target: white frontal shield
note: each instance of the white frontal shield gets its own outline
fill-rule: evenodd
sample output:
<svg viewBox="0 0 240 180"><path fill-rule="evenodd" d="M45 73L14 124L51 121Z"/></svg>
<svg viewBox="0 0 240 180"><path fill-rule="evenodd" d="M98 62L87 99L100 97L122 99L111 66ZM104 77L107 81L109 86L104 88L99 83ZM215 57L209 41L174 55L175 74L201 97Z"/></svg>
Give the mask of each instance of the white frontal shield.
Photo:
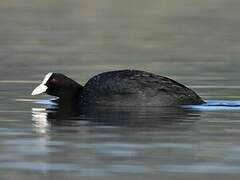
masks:
<svg viewBox="0 0 240 180"><path fill-rule="evenodd" d="M44 78L41 84L36 87L32 92L31 95L36 95L46 92L46 90L49 88L45 85L49 79L52 75L54 73L48 73Z"/></svg>
<svg viewBox="0 0 240 180"><path fill-rule="evenodd" d="M47 86L42 84L41 84L35 88L32 92L31 95L37 95L43 93L47 90Z"/></svg>

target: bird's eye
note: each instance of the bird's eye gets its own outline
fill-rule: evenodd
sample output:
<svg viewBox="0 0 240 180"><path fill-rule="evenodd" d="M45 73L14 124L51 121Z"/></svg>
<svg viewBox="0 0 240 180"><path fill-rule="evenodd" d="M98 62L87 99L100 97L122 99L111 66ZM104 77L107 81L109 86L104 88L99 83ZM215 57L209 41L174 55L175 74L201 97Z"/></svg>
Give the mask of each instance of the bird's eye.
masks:
<svg viewBox="0 0 240 180"><path fill-rule="evenodd" d="M53 79L51 79L52 84L53 83L57 81L54 77Z"/></svg>

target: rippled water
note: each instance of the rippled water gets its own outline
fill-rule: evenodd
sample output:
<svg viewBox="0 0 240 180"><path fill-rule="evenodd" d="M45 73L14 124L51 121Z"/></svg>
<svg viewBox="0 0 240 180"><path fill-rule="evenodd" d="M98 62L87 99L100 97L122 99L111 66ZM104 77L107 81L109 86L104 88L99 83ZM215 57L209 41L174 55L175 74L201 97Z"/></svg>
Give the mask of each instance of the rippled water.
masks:
<svg viewBox="0 0 240 180"><path fill-rule="evenodd" d="M2 0L0 4L0 156L0 179L143 179L239 179L240 173L240 125L239 94L240 40L239 36L240 28L239 10L240 2L236 0L168 1L134 1L94 0L90 1L66 0L39 0L35 1L25 0ZM170 77L192 88L212 105L210 106L175 108L126 108L90 107L77 112L70 108L58 108L48 100L47 96L30 97L30 92L48 71L61 72L83 84L92 76L103 71L126 68L141 69ZM225 103L231 103L231 107L223 107ZM223 105L216 107L216 102Z"/></svg>

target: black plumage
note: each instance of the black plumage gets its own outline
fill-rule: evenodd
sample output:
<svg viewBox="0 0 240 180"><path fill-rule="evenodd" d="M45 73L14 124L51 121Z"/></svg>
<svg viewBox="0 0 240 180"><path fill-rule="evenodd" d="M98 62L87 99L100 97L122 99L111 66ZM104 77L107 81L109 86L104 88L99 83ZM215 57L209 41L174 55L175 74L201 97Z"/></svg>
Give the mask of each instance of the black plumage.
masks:
<svg viewBox="0 0 240 180"><path fill-rule="evenodd" d="M94 104L94 105L129 106L165 106L188 105L205 103L194 91L179 83L171 79L144 71L134 70L120 70L118 71L112 71L99 74L93 77L83 86L72 80L64 75L56 73L52 73L52 74L46 83L47 88L46 93L50 95L58 96L62 102L65 101L76 102L83 105L89 105Z"/></svg>
<svg viewBox="0 0 240 180"><path fill-rule="evenodd" d="M131 105L154 106L168 106L177 105L200 104L204 102L195 92L183 85L175 81L168 78L150 73L144 71L132 70L121 70L119 71L112 71L99 74L90 79L83 88L81 95L81 102L85 104L89 104L120 105Z"/></svg>

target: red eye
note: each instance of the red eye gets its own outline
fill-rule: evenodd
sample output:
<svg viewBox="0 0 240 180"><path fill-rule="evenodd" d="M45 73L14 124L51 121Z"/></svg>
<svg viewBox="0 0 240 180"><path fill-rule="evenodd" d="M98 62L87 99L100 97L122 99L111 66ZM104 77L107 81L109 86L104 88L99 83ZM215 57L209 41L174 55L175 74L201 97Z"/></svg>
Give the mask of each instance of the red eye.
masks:
<svg viewBox="0 0 240 180"><path fill-rule="evenodd" d="M51 78L51 82L53 82L53 83L57 81L54 77L52 80Z"/></svg>

